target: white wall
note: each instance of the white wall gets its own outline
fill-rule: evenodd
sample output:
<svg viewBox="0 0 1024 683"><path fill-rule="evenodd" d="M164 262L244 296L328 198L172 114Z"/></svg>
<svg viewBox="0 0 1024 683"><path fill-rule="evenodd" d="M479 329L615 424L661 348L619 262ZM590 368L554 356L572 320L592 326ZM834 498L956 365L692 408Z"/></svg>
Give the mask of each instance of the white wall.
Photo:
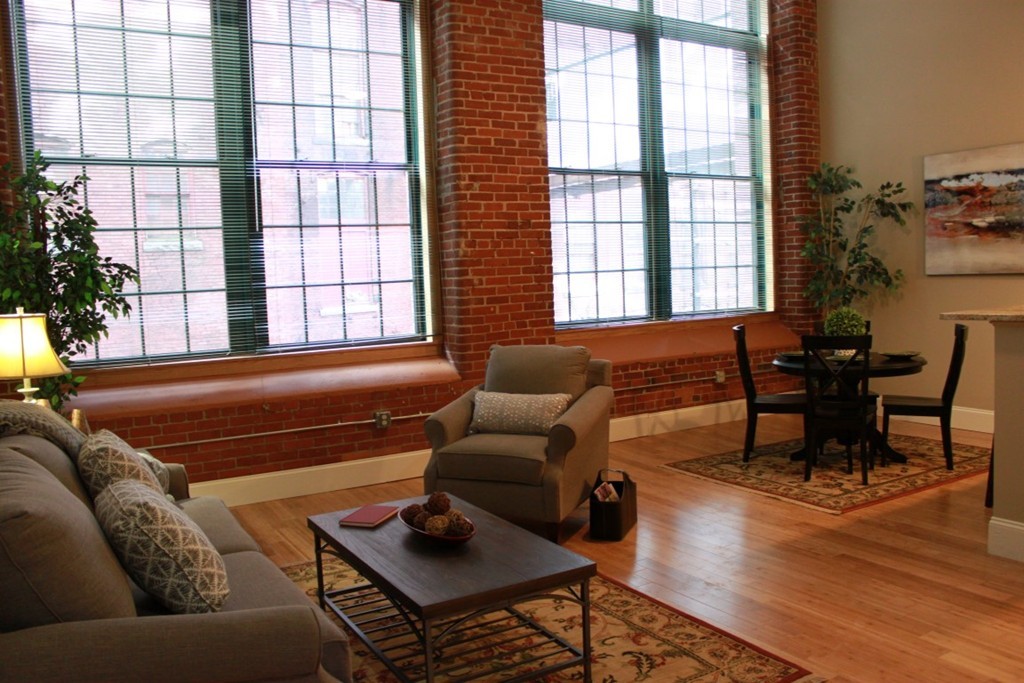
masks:
<svg viewBox="0 0 1024 683"><path fill-rule="evenodd" d="M932 154L1024 142L1024 0L819 0L819 28L822 160L852 166L867 189L887 180L903 180L919 210L903 232L898 228L880 236L878 244L889 266L902 268L908 279L894 300L868 308L876 348L920 350L931 362L921 375L878 381L879 392L939 394L944 380L953 338L953 322L938 320L939 312L1024 303L1024 275L934 276L924 275L923 157ZM993 335L990 323L970 323L967 358L956 402L957 407L991 410L993 399Z"/></svg>

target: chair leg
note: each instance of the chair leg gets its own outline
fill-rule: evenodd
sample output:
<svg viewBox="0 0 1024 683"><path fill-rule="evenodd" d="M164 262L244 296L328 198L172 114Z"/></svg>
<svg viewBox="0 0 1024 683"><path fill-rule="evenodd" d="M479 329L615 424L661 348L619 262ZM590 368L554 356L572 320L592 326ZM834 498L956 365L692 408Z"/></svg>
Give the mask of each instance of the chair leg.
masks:
<svg viewBox="0 0 1024 683"><path fill-rule="evenodd" d="M994 461L994 437L993 440L992 447L990 451L990 458L985 500L985 507L989 508L993 507L994 498L993 491L993 481L994 473L993 475Z"/></svg>
<svg viewBox="0 0 1024 683"><path fill-rule="evenodd" d="M847 464L847 474L853 474L853 456L852 443L848 443L846 446ZM861 453L862 458L863 460L863 452Z"/></svg>
<svg viewBox="0 0 1024 683"><path fill-rule="evenodd" d="M862 482L866 487L868 484L868 459L867 436L862 432L860 440L860 454L861 464Z"/></svg>
<svg viewBox="0 0 1024 683"><path fill-rule="evenodd" d="M888 462L887 454L888 444L889 420L889 411L885 411L883 415L883 426L881 440L881 463L882 467L888 467Z"/></svg>
<svg viewBox="0 0 1024 683"><path fill-rule="evenodd" d="M549 522L544 524L545 535L548 540L559 545L560 541L561 523L553 523Z"/></svg>
<svg viewBox="0 0 1024 683"><path fill-rule="evenodd" d="M748 405L747 416L747 421L743 456L742 460L744 463L749 462L750 455L753 449L757 424L757 412Z"/></svg>
<svg viewBox="0 0 1024 683"><path fill-rule="evenodd" d="M940 417L940 425L943 447L946 463L946 469L951 471L954 469L953 458L953 452L951 436L951 415L944 415Z"/></svg>
<svg viewBox="0 0 1024 683"><path fill-rule="evenodd" d="M809 430L805 428L804 450L805 452L805 464L804 481L810 481L811 477L812 468L816 458L818 445L817 441L818 435L813 429Z"/></svg>

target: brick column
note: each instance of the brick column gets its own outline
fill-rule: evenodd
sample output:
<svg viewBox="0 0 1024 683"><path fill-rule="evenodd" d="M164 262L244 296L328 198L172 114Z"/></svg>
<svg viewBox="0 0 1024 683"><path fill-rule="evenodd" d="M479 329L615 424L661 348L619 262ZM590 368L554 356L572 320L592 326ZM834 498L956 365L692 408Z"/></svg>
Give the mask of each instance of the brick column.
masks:
<svg viewBox="0 0 1024 683"><path fill-rule="evenodd" d="M820 166L820 144L817 27L817 0L770 0L770 46L773 156L776 287L776 306L786 324L796 331L810 331L818 315L817 309L807 301L803 293L810 276L810 265L800 254L805 238L799 226L798 217L813 211L813 201L805 179Z"/></svg>
<svg viewBox="0 0 1024 683"><path fill-rule="evenodd" d="M467 379L482 378L487 350L492 343L547 343L554 339L552 267L547 159L542 1L538 0L499 3L485 0L438 0L432 3L434 76L440 276L446 352Z"/></svg>

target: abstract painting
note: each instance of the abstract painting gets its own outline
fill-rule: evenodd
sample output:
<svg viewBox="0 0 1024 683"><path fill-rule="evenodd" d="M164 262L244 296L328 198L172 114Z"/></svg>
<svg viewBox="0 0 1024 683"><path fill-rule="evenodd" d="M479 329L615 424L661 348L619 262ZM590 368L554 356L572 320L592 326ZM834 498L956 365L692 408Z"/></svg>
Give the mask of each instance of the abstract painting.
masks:
<svg viewBox="0 0 1024 683"><path fill-rule="evenodd" d="M933 155L924 157L925 205L925 249L926 275L1024 273L1024 142L968 151Z"/></svg>

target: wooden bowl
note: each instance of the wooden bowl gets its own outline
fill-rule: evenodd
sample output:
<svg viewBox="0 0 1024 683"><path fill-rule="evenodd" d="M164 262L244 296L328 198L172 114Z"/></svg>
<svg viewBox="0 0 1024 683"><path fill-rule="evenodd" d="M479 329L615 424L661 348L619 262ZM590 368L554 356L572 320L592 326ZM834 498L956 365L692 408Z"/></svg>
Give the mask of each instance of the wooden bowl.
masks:
<svg viewBox="0 0 1024 683"><path fill-rule="evenodd" d="M464 519L473 527L471 533L461 536L438 535L429 533L412 525L399 515L399 518L404 525L414 533L442 544L455 545L463 543L469 540L475 535L476 529L475 524L467 518Z"/></svg>

